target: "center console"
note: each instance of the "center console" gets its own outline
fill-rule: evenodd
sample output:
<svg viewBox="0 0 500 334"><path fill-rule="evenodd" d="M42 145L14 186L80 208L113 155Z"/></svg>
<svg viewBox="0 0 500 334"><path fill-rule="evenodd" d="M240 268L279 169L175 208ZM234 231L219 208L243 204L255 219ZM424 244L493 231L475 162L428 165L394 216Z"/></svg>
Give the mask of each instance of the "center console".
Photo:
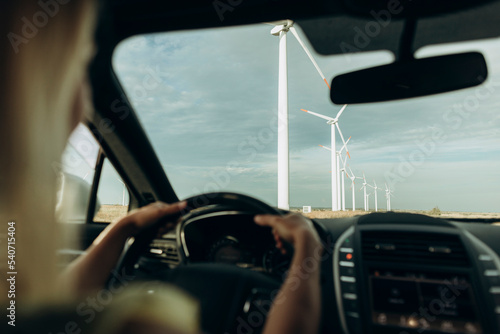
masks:
<svg viewBox="0 0 500 334"><path fill-rule="evenodd" d="M335 246L333 259L335 296L337 305L341 314L341 323L345 334L371 333L376 334L418 334L422 333L437 334L445 333L472 334L500 333L500 262L496 254L483 243L469 233L450 226L431 226L384 224L358 224L345 231L338 240Z"/></svg>

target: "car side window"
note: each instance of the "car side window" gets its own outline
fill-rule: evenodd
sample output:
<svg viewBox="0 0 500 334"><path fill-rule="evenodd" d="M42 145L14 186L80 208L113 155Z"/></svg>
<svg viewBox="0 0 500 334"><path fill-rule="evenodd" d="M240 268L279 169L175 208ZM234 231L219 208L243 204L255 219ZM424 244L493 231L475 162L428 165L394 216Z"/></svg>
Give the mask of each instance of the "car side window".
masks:
<svg viewBox="0 0 500 334"><path fill-rule="evenodd" d="M92 184L95 173L95 168L100 147L88 128L81 123L73 132L68 141L62 156L61 163L54 163L53 167L58 176L59 188L57 193L56 216L59 221L65 223L85 223L87 215L89 202L91 195Z"/></svg>
<svg viewBox="0 0 500 334"><path fill-rule="evenodd" d="M93 221L97 223L110 223L122 218L127 214L129 206L129 192L125 184L121 178L107 158L105 158L102 166L97 193L96 209Z"/></svg>
<svg viewBox="0 0 500 334"><path fill-rule="evenodd" d="M100 154L100 146L88 128L81 123L71 134L62 156L61 163L54 163L54 171L58 174L59 188L57 193L56 216L58 221L62 223L84 223L88 221L99 223L110 223L119 219L127 214L129 205L129 192L125 184L108 159ZM86 219L91 211L91 220ZM89 211L90 205L94 209Z"/></svg>

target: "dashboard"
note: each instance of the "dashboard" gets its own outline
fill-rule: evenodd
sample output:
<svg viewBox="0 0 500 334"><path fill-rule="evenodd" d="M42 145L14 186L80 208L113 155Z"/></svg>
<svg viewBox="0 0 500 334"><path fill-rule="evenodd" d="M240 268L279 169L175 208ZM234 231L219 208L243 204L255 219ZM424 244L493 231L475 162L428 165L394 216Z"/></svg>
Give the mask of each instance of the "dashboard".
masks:
<svg viewBox="0 0 500 334"><path fill-rule="evenodd" d="M498 254L496 236L500 236L500 228L484 224L457 223L415 214L387 213L376 213L368 215L342 219L322 220L315 222L325 246L322 264L323 333L366 334L440 334L447 333L470 334L500 333L500 261ZM150 260L160 260L172 267L181 264L214 263L239 267L261 273L278 281L284 281L293 254L290 250L285 256L277 251L270 229L257 226L253 221L253 215L244 212L223 211L198 214L183 220L176 231L159 237L152 242L148 255Z"/></svg>
<svg viewBox="0 0 500 334"><path fill-rule="evenodd" d="M255 271L262 272L282 280L290 265L291 258L293 254L291 249L287 254L282 254L275 246L275 242L270 228L264 228L255 224L253 220L254 215L233 211L219 212L196 217L186 220L181 226L181 244L187 262L192 263L208 262L233 265Z"/></svg>

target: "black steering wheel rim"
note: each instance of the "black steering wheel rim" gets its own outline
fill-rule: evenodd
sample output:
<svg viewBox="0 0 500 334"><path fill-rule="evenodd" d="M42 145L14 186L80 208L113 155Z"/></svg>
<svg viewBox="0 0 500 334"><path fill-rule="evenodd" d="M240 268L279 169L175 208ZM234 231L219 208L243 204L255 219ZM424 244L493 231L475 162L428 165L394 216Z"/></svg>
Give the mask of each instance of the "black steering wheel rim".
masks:
<svg viewBox="0 0 500 334"><path fill-rule="evenodd" d="M280 215L284 215L281 211L253 197L242 194L230 192L212 192L210 193L205 193L193 196L186 199L187 205L187 210L191 210L210 205L223 205L232 207L236 209L250 211L250 212Z"/></svg>
<svg viewBox="0 0 500 334"><path fill-rule="evenodd" d="M129 242L117 264L117 272L130 272L142 253L145 249L155 237L159 228L167 222L176 220L180 217L186 215L193 210L212 205L216 205L229 207L235 210L245 211L257 214L270 214L284 216L281 211L257 199L250 196L231 192L212 192L192 196L186 199L187 204L186 208L176 214L165 217L158 222L140 232L139 235L135 236L132 243ZM178 249L183 253L182 249Z"/></svg>

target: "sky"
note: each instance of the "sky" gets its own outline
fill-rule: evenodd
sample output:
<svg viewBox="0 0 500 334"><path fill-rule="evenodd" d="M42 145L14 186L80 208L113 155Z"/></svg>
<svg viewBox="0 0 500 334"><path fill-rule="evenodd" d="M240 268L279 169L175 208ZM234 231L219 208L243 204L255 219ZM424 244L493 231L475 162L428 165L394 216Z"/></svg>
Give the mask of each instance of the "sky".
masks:
<svg viewBox="0 0 500 334"><path fill-rule="evenodd" d="M259 24L250 26L166 33L132 37L120 44L114 53L113 66L146 131L175 190L180 198L208 191L234 191L252 195L273 205L277 205L277 113L278 83L278 38L269 34L271 26ZM425 48L417 52L417 57L474 50L483 51L489 66L489 76L485 85L452 93L395 102L349 105L338 121L345 138L351 137L348 147L351 157L347 163L356 176L366 175L367 182L381 186L390 185L393 191L392 209L430 210L436 206L445 211L500 212L500 43L499 39ZM318 146L330 146L330 127L324 120L300 111L306 109L333 117L341 108L330 101L328 89L293 36L288 34L288 61L290 168L290 204L293 208L309 205L315 208L331 208L331 179L330 152ZM312 52L328 80L341 73L393 62L392 53L381 51L352 55L322 56ZM346 207L352 208L351 180L345 179ZM355 180L356 208L362 207L361 180ZM378 207L386 209L385 191L378 191ZM298 26L296 27L309 49L313 50ZM370 199L370 207L374 207L374 195Z"/></svg>

